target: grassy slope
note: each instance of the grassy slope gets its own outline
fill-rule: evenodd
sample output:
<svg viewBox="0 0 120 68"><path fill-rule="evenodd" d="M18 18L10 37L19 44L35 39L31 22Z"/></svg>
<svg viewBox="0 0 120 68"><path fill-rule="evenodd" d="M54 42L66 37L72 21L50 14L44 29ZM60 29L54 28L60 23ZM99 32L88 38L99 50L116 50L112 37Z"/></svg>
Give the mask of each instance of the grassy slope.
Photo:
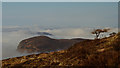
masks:
<svg viewBox="0 0 120 68"><path fill-rule="evenodd" d="M6 67L29 67L29 68L41 66L111 66L120 67L120 58L119 60L120 54L120 33L118 33L118 34L112 37L102 39L98 40L88 40L78 43L77 43L66 50L55 52L39 54L30 55L26 56L19 57L8 59L2 61L3 68Z"/></svg>

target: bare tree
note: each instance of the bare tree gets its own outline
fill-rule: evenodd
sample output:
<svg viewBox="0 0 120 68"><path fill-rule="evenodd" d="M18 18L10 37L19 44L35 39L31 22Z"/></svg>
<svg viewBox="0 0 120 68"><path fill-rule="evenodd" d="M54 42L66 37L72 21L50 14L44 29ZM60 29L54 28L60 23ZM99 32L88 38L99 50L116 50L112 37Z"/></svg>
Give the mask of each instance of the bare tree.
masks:
<svg viewBox="0 0 120 68"><path fill-rule="evenodd" d="M91 33L96 35L96 38L94 39L99 39L100 34L103 33L107 32L111 29L96 29L91 32Z"/></svg>

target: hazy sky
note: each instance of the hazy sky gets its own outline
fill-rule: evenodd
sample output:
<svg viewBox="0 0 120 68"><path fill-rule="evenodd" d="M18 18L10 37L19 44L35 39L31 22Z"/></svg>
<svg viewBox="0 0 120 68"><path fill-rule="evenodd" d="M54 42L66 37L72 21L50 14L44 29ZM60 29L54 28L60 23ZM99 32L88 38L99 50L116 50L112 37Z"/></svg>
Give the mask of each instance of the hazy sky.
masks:
<svg viewBox="0 0 120 68"><path fill-rule="evenodd" d="M9 3L11 2L5 3L4 1L3 6L3 26L7 26L12 25L14 26L19 25L19 26L26 25L36 25L48 27L54 27L52 26L59 27L91 27L95 26L108 27L117 27L118 23L118 6L117 2L98 2L91 3L89 2L85 3L81 2L77 2L69 3L71 2L66 3L62 2L54 3L47 2L49 3L39 2L23 3L17 2L19 3L13 2L15 3Z"/></svg>

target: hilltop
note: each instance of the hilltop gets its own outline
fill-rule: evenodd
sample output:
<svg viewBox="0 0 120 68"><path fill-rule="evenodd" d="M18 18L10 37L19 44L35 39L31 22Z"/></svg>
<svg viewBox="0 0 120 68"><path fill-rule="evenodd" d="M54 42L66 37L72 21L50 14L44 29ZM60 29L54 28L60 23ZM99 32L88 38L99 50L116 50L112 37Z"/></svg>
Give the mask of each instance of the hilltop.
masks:
<svg viewBox="0 0 120 68"><path fill-rule="evenodd" d="M51 66L49 67L55 68L59 66L65 67L67 66L75 68L73 67L76 66L76 67L83 66L95 66L99 68L102 68L107 66L111 67L120 68L120 58L119 60L120 54L120 43L119 45L120 39L120 33L119 33L114 36L109 37L101 39L91 40L85 40L81 42L79 42L75 44L69 48L68 49L55 52L46 53L36 54L26 56L18 57L2 60L2 62L3 68L8 67L26 67L30 68L35 67L41 67L45 68L47 66Z"/></svg>
<svg viewBox="0 0 120 68"><path fill-rule="evenodd" d="M47 52L61 50L66 49L72 45L78 42L85 40L85 39L80 38L70 39L55 39L45 36L38 36L34 37L22 40L19 44L17 48L17 51L22 52L20 53L26 52L30 53L37 52Z"/></svg>

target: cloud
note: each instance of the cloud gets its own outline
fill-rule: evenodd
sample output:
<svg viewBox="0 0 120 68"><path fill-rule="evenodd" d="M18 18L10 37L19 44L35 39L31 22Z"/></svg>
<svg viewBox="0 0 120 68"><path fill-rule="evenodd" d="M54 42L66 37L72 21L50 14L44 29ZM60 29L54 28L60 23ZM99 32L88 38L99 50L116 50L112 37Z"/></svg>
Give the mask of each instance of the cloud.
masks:
<svg viewBox="0 0 120 68"><path fill-rule="evenodd" d="M3 33L2 38L3 36L2 43L2 57L4 58L9 57L18 56L22 55L20 53L16 51L18 45L21 40L32 37L37 36L38 36L37 32L44 32L52 34L53 35L49 37L60 39L64 39L69 38L67 39L76 38L90 38L90 39L94 38L94 35L91 35L91 30L92 32L93 28L57 28L53 29L55 28L51 29L47 28L44 29L38 26L25 26L27 27L23 26L3 26L3 30L2 35ZM109 32L116 32L119 30L116 28L111 28L111 31Z"/></svg>
<svg viewBox="0 0 120 68"><path fill-rule="evenodd" d="M90 31L89 33L90 29L88 28L63 28L59 29L55 29L49 30L50 29L46 30L40 30L46 32L51 33L57 37L60 38L69 38L80 37L89 38L86 36L90 35Z"/></svg>

